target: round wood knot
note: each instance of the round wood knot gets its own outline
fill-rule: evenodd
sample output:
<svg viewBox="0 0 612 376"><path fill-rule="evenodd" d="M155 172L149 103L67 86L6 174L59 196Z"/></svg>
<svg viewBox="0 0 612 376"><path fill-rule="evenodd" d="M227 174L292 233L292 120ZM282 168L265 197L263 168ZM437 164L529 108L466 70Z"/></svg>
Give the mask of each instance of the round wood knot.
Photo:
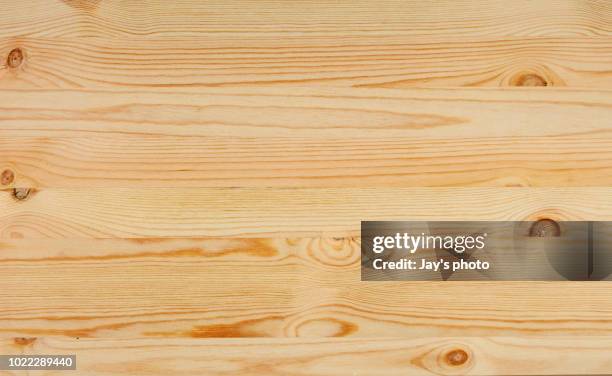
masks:
<svg viewBox="0 0 612 376"><path fill-rule="evenodd" d="M513 86L538 87L544 87L549 85L545 79L539 75L532 73L522 74L518 76L514 79L512 81Z"/></svg>
<svg viewBox="0 0 612 376"><path fill-rule="evenodd" d="M12 50L8 54L7 58L6 65L11 68L15 68L19 67L22 63L24 59L24 55L22 50L20 48L16 48Z"/></svg>
<svg viewBox="0 0 612 376"><path fill-rule="evenodd" d="M559 237L561 234L561 230L559 225L556 221L549 219L542 219L537 221L532 224L529 233L530 237Z"/></svg>
<svg viewBox="0 0 612 376"><path fill-rule="evenodd" d="M445 359L448 364L452 366L460 366L466 363L469 357L468 353L465 350L461 349L455 349L450 351L445 355Z"/></svg>
<svg viewBox="0 0 612 376"><path fill-rule="evenodd" d="M13 191L13 196L16 200L21 201L25 200L30 196L31 190L30 188L14 188Z"/></svg>
<svg viewBox="0 0 612 376"><path fill-rule="evenodd" d="M12 170L6 169L0 175L0 184L3 185L10 185L14 180L14 174Z"/></svg>

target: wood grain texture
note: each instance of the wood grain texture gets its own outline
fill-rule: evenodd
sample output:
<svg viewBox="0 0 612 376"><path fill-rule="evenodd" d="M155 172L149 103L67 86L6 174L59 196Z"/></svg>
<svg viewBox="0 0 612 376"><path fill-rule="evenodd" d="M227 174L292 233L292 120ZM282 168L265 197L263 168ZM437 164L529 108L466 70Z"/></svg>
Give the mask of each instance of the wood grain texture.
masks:
<svg viewBox="0 0 612 376"><path fill-rule="evenodd" d="M413 89L409 90L302 87L268 88L215 88L179 91L167 89L127 91L123 90L36 90L0 92L0 169L12 171L16 178L6 187L178 187L185 186L208 187L248 186L266 187L469 186L604 186L612 183L611 134L612 92L605 90L557 90L551 91L480 89Z"/></svg>
<svg viewBox="0 0 612 376"><path fill-rule="evenodd" d="M296 137L312 139L343 138L362 139L404 137L429 141L439 139L442 134L449 138L507 136L554 136L584 134L605 137L612 130L608 119L612 111L612 91L602 90L541 91L537 90L463 89L414 89L410 90L303 87L265 88L239 88L183 90L161 88L154 90L42 90L0 91L0 124L4 136L82 136L122 134L153 135L243 137Z"/></svg>
<svg viewBox="0 0 612 376"><path fill-rule="evenodd" d="M283 236L328 234L332 236L359 235L361 220L530 220L540 218L550 218L556 220L612 220L611 188L342 188L335 189L209 188L135 188L61 189L29 191L16 199L14 190L0 191L0 238L123 238L229 236Z"/></svg>
<svg viewBox="0 0 612 376"><path fill-rule="evenodd" d="M354 237L336 238L329 237L293 238L204 239L29 239L2 239L0 267L4 287L0 292L0 299L11 304L0 306L0 337L156 338L162 343L166 338L276 337L369 337L417 338L443 336L481 337L494 336L539 337L611 335L612 331L612 304L607 283L577 282L385 282L365 283L360 281L359 239Z"/></svg>
<svg viewBox="0 0 612 376"><path fill-rule="evenodd" d="M609 89L612 85L612 37L587 38L583 37L459 38L434 42L430 39L392 35L332 38L325 36L300 35L288 37L248 35L239 37L216 34L195 39L169 40L155 39L142 43L127 43L121 38L36 38L0 39L0 56L7 56L12 49L20 48L24 55L23 62L17 69L0 69L0 88L9 89L42 88L109 88L210 87L229 86L250 87L264 85L319 85L403 88L409 87L510 86L542 86Z"/></svg>
<svg viewBox="0 0 612 376"><path fill-rule="evenodd" d="M172 374L187 375L195 374L218 375L236 374L245 375L301 375L324 376L347 375L346 370L350 368L355 376L420 375L531 375L555 374L568 375L592 375L605 374L610 368L609 351L612 344L608 337L581 337L575 336L550 339L523 339L502 337L482 338L463 338L443 337L424 339L298 339L219 339L206 341L191 339L169 339L163 342L145 339L71 340L47 338L25 339L18 344L11 340L0 341L0 351L29 354L48 353L69 353L77 355L79 368L89 375L119 375L145 373L152 376Z"/></svg>
<svg viewBox="0 0 612 376"><path fill-rule="evenodd" d="M612 183L612 136L595 131L584 134L549 136L488 136L446 137L444 131L440 131L440 138L426 141L419 137L390 137L366 139L336 138L316 139L279 137L229 138L224 137L111 135L91 137L78 136L43 137L21 136L0 137L0 169L14 174L13 181L3 187L74 188L103 187L264 187L428 187L472 186L491 187L575 187L604 186ZM514 133L514 128L502 126L499 133Z"/></svg>
<svg viewBox="0 0 612 376"><path fill-rule="evenodd" d="M355 36L371 34L398 34L434 37L473 36L595 36L612 34L610 5L607 1L589 0L565 1L561 0L513 1L498 0L485 2L448 0L433 2L385 0L377 2L375 7L367 0L339 1L327 0L288 2L275 0L257 1L244 0L234 3L218 0L202 2L187 0L169 2L158 0L148 2L145 7L139 1L101 0L82 1L76 0L31 0L27 8L18 2L6 3L0 10L0 18L5 19L0 37L9 38L21 36L74 37L105 37L129 39L196 37L209 34L226 34L249 35L272 34L279 37L308 33L332 38L347 34Z"/></svg>
<svg viewBox="0 0 612 376"><path fill-rule="evenodd" d="M611 374L612 303L608 283L576 282L360 282L360 220L507 220L511 219L612 220L612 2L597 0L440 1L364 0L235 1L31 0L24 2L0 1L0 354L77 354L78 374L89 375L496 375Z"/></svg>

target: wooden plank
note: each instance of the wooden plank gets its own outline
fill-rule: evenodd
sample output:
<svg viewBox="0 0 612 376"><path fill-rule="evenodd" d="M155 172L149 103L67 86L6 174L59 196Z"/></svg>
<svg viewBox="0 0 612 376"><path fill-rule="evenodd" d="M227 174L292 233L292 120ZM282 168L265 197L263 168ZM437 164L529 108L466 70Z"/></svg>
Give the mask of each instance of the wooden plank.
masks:
<svg viewBox="0 0 612 376"><path fill-rule="evenodd" d="M205 137L147 136L118 134L92 137L40 137L22 136L0 137L0 170L8 176L2 187L44 188L49 187L293 187L447 187L453 186L516 187L580 187L612 185L612 135L595 133L560 136L512 136L515 127L499 125L500 136L482 136L446 137L445 132L440 130L438 139L425 140L411 137L393 137L365 139L348 137L342 138L314 139L278 137L237 138L231 137Z"/></svg>
<svg viewBox="0 0 612 376"><path fill-rule="evenodd" d="M154 39L136 43L126 43L124 39L105 38L36 38L0 39L0 57L4 58L15 49L20 49L23 56L20 64L0 70L0 88L9 89L61 88L168 87L246 86L255 87L262 85L320 85L403 88L411 87L488 86L544 86L598 88L612 88L612 37L586 38L580 37L547 38L537 37L509 38L456 38L441 41L397 35L380 35L365 37L350 36L334 39L322 36L300 35L284 38L262 35L229 36L216 35L176 40Z"/></svg>
<svg viewBox="0 0 612 376"><path fill-rule="evenodd" d="M359 238L313 238L185 239L3 239L0 248L1 301L9 303L0 306L0 337L42 337L115 338L150 337L161 342L172 338L269 337L377 337L414 338L444 336L513 336L522 337L595 336L612 334L612 306L608 284L585 282L360 282Z"/></svg>
<svg viewBox="0 0 612 376"><path fill-rule="evenodd" d="M435 2L381 0L374 5L366 0L339 2L330 0L287 2L275 0L228 2L220 0L202 2L186 1L167 2L160 0L148 1L146 8L137 0L78 1L74 0L30 0L27 6L19 2L5 3L0 10L0 18L4 20L0 37L40 36L63 37L113 37L126 39L196 37L209 34L273 34L280 37L306 33L333 38L343 35L373 35L396 34L436 37L471 36L583 36L612 35L610 4L604 1L588 0L570 1L531 0L474 2L439 1Z"/></svg>
<svg viewBox="0 0 612 376"><path fill-rule="evenodd" d="M181 187L273 186L318 187L392 186L600 186L612 183L610 150L612 125L606 120L612 112L612 91L556 90L439 89L273 88L214 88L178 91L173 89L137 90L70 90L0 91L0 169L13 177L5 181L4 187Z"/></svg>
<svg viewBox="0 0 612 376"><path fill-rule="evenodd" d="M77 372L89 375L132 375L138 370L152 376L174 374L180 369L180 374L235 375L302 375L323 376L346 375L348 369L352 375L431 375L450 374L473 375L603 375L612 372L609 353L612 343L609 337L589 338L575 336L550 339L525 339L498 337L478 338L463 338L443 337L424 339L325 339L218 339L214 340L170 339L163 341L144 339L75 340L46 338L15 340L10 339L0 342L0 349L3 353L44 354L77 354Z"/></svg>
<svg viewBox="0 0 612 376"><path fill-rule="evenodd" d="M342 138L361 139L405 137L422 140L449 138L516 136L537 136L587 135L608 136L612 127L607 119L612 112L612 91L596 90L568 90L547 91L523 89L511 90L485 89L369 89L306 87L270 87L266 88L214 88L187 90L165 89L128 91L120 90L72 90L0 91L0 125L3 137L14 136L82 136L123 134L234 137L295 137L313 139Z"/></svg>
<svg viewBox="0 0 612 376"><path fill-rule="evenodd" d="M84 237L107 238L232 236L284 236L329 234L334 237L359 234L361 220L519 220L543 218L558 220L612 220L611 188L339 188L335 189L303 188L287 189L275 188L122 188L75 189L59 188L28 192L22 189L0 191L0 236L4 238L67 238Z"/></svg>

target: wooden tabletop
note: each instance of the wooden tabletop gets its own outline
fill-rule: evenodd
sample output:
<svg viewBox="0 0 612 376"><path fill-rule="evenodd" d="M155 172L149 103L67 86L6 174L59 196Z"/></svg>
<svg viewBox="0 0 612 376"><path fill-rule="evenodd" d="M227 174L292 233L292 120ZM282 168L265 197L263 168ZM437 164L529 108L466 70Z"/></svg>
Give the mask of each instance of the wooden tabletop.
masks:
<svg viewBox="0 0 612 376"><path fill-rule="evenodd" d="M360 220L612 220L612 1L600 0L473 0L449 1L383 0L175 0L0 0L0 354L76 354L78 375L408 375L451 374L490 375L567 375L612 374L612 285L607 282L366 282L360 280Z"/></svg>

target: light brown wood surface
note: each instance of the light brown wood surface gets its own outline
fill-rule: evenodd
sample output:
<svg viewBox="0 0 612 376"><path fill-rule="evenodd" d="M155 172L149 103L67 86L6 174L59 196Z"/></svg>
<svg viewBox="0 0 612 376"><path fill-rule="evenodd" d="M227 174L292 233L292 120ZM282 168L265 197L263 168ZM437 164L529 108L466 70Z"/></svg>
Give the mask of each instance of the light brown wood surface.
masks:
<svg viewBox="0 0 612 376"><path fill-rule="evenodd" d="M212 34L190 39L167 40L156 38L146 42L125 43L121 38L22 38L18 40L4 39L0 51L8 51L19 46L26 54L26 62L17 70L0 70L1 86L5 88L69 88L94 87L105 88L128 87L135 88L184 87L250 87L264 84L277 86L310 85L403 88L413 87L538 86L598 88L609 88L612 80L612 36L592 38L582 36L568 37L458 37L434 42L429 38L392 34L356 36L345 38L305 35L285 37L277 35L254 35L234 36Z"/></svg>
<svg viewBox="0 0 612 376"><path fill-rule="evenodd" d="M596 0L470 1L357 0L247 1L28 0L23 2L0 1L0 354L77 354L78 375L405 375L418 374L529 375L612 374L612 301L609 282L360 282L360 220L612 220L612 2ZM69 372L36 371L50 376Z"/></svg>
<svg viewBox="0 0 612 376"><path fill-rule="evenodd" d="M49 353L77 353L78 364L88 370L88 375L111 375L140 374L155 375L204 373L208 375L238 374L243 375L345 375L348 368L354 369L353 375L431 375L435 374L458 375L470 374L477 375L504 374L525 375L559 374L566 375L589 374L605 374L610 366L609 349L612 343L608 337L581 337L525 340L514 337L470 338L441 338L419 339L379 339L373 340L345 339L213 339L205 341L189 339L168 339L164 341L141 339L78 339L20 339L16 342L8 340L0 342L0 350L26 354Z"/></svg>
<svg viewBox="0 0 612 376"><path fill-rule="evenodd" d="M145 4L135 1L107 0L59 0L55 1L31 0L25 5L18 2L5 2L0 12L3 21L2 37L15 38L22 36L47 36L56 38L79 37L100 37L121 39L127 42L133 39L168 39L180 37L195 38L207 34L248 35L271 34L281 36L300 35L306 33L331 38L372 34L413 35L428 37L471 36L489 35L494 37L507 36L608 36L612 33L610 7L608 1L592 0L565 1L561 0L518 0L509 5L507 1L459 1L447 0L432 2L385 0L378 2L376 7L368 0L339 1L319 0L307 0L289 3L277 0L251 1L243 0L238 3L228 3L222 0L195 2L191 0L164 1L154 0Z"/></svg>
<svg viewBox="0 0 612 376"><path fill-rule="evenodd" d="M466 337L504 336L529 337L569 337L575 335L610 335L612 331L612 308L608 283L483 282L360 282L359 239L355 237L315 237L269 238L184 238L3 240L3 255L0 259L5 299L14 303L0 310L1 335L12 337L117 338L172 338L303 337L412 338L453 336Z"/></svg>
<svg viewBox="0 0 612 376"><path fill-rule="evenodd" d="M287 237L305 235L354 236L359 234L361 220L439 220L534 220L546 218L557 220L593 220L612 221L612 188L327 188L108 188L86 189L74 188L33 190L22 200L17 199L13 190L0 190L0 203L4 209L0 216L0 239L80 238L207 237L247 237L258 235Z"/></svg>
<svg viewBox="0 0 612 376"><path fill-rule="evenodd" d="M10 168L15 174L14 186L43 187L175 187L314 186L318 187L389 186L606 186L612 182L612 127L609 120L612 109L612 92L604 90L450 89L278 88L263 88L110 90L33 90L0 92L0 169Z"/></svg>

